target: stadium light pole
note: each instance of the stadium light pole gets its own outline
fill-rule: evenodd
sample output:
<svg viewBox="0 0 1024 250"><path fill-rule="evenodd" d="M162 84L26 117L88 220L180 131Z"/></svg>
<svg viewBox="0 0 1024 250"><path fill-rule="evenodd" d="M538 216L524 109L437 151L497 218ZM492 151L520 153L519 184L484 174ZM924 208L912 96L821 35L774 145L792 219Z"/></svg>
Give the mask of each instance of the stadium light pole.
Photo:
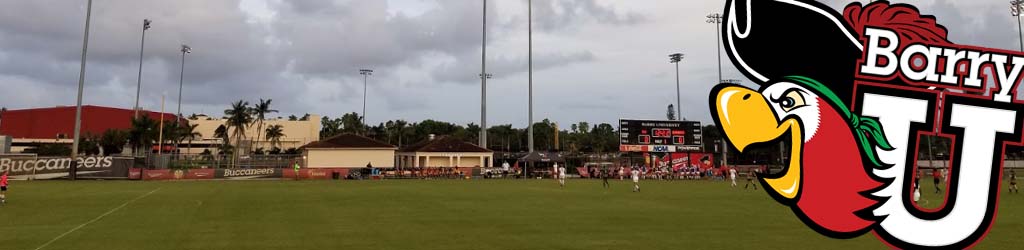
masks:
<svg viewBox="0 0 1024 250"><path fill-rule="evenodd" d="M189 54L192 50L190 46L183 44L181 47L182 56L181 65L181 69L179 81L179 93L178 97L177 118L180 119L182 115L181 112L182 97L183 83L183 77L185 58L185 54Z"/></svg>
<svg viewBox="0 0 1024 250"><path fill-rule="evenodd" d="M716 47L718 63L718 81L721 82L723 81L722 77L721 60L721 41L720 28L722 20L722 15L718 13L712 13L707 16L706 22L713 24L716 28L716 35L715 33L716 41Z"/></svg>
<svg viewBox="0 0 1024 250"><path fill-rule="evenodd" d="M488 148L487 139L487 128L486 111L487 97L486 84L491 75L486 73L486 59L487 21L487 0L483 0L482 23L482 42L481 65L481 71L480 75L481 81L481 130L479 136L479 147Z"/></svg>
<svg viewBox="0 0 1024 250"><path fill-rule="evenodd" d="M141 81L143 64L143 60L146 30L151 29L151 20L145 18L143 21L142 35L140 49L138 77L137 86L137 92L134 109L134 118L138 120L139 112L139 106L141 90Z"/></svg>
<svg viewBox="0 0 1024 250"><path fill-rule="evenodd" d="M361 120L364 124L365 127L366 120L365 119L366 113L367 83L368 76L372 75L373 71L374 70L366 69L360 69L360 74L364 76L364 88L363 103L363 107L361 116Z"/></svg>
<svg viewBox="0 0 1024 250"><path fill-rule="evenodd" d="M71 162L69 168L69 178L73 181L77 179L77 168L78 148L80 141L82 106L82 100L84 88L84 83L89 35L92 0L88 0L83 42L80 67L80 74L78 83L78 87L76 111L74 130L74 136L71 155Z"/></svg>
<svg viewBox="0 0 1024 250"><path fill-rule="evenodd" d="M679 78L679 63L683 58L685 54L679 53L669 54L670 62L671 63L675 64L676 70L677 103L676 105L677 111L677 115L676 120L686 120L682 119L681 108L681 98Z"/></svg>
<svg viewBox="0 0 1024 250"><path fill-rule="evenodd" d="M487 130L486 115L486 80L491 79L494 75L487 73L481 73L479 76L482 82L481 113L481 130L479 134L479 146L484 148L488 148Z"/></svg>
<svg viewBox="0 0 1024 250"><path fill-rule="evenodd" d="M1011 14L1017 18L1018 24L1019 37L1020 47L1021 51L1024 52L1024 31L1021 30L1021 10L1024 9L1024 1L1020 0L1015 0L1010 2L1011 6L1010 11L1011 9Z"/></svg>
<svg viewBox="0 0 1024 250"><path fill-rule="evenodd" d="M532 44L532 0L528 0L528 93L529 97L528 134L528 148L531 153L534 151L534 142L533 119L533 77Z"/></svg>

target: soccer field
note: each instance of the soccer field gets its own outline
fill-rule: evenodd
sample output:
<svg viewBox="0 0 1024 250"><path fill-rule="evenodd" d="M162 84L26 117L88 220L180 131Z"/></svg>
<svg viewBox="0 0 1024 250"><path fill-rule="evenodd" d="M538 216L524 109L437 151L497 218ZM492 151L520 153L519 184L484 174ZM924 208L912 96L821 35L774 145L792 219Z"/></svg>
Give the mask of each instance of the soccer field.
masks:
<svg viewBox="0 0 1024 250"><path fill-rule="evenodd" d="M383 181L191 181L169 182L85 181L74 182L58 181L13 182L8 204L0 208L0 249L588 249L881 249L887 247L869 234L852 240L835 240L820 235L803 225L787 207L777 203L760 189L756 191L730 187L726 182L696 181L644 181L641 193L632 193L630 183L615 180L610 189L603 189L600 181L571 180L563 190L553 180L387 180ZM1024 246L1023 196L1003 192L996 224L978 249L1012 249ZM923 191L926 199L933 201L940 199L925 185Z"/></svg>

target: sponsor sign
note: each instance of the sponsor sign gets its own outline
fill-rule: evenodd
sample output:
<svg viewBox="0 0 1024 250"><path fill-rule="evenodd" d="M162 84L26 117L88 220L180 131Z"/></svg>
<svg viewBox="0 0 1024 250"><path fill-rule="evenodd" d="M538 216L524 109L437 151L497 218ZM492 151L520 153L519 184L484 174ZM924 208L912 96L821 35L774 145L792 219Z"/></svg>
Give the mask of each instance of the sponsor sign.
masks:
<svg viewBox="0 0 1024 250"><path fill-rule="evenodd" d="M173 174L172 176L171 170L166 169L152 170L146 169L142 171L142 180L168 180L173 179Z"/></svg>
<svg viewBox="0 0 1024 250"><path fill-rule="evenodd" d="M697 167L703 170L713 168L714 158L713 154L705 153L672 153L663 157L662 157L657 160L657 166L662 166L671 164L673 170L677 172L680 168L691 167Z"/></svg>
<svg viewBox="0 0 1024 250"><path fill-rule="evenodd" d="M141 168L130 168L129 173L129 179L134 180L138 180L142 179L142 175L143 169Z"/></svg>
<svg viewBox="0 0 1024 250"><path fill-rule="evenodd" d="M10 171L9 178L14 179L54 179L67 177L69 172L72 161L70 157L37 157L15 156L0 156L0 172L6 171ZM108 156L89 156L87 157L78 157L77 165L78 177L113 178L124 178L128 177L128 170L133 163L134 159Z"/></svg>
<svg viewBox="0 0 1024 250"><path fill-rule="evenodd" d="M216 171L213 169L189 169L186 174L185 179L212 179L216 176Z"/></svg>

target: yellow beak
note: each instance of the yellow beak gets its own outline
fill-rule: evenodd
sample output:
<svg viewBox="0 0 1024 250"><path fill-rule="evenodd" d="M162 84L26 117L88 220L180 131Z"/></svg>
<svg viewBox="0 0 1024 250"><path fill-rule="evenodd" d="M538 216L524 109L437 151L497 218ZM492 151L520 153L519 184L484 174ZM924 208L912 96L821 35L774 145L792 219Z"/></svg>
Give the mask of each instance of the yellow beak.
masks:
<svg viewBox="0 0 1024 250"><path fill-rule="evenodd" d="M791 132L792 137L790 162L783 176L776 178L763 178L773 191L788 199L794 199L800 190L801 174L801 162L802 130L799 122L792 118L779 122L763 94L748 88L732 86L720 89L717 94L716 104L718 119L727 138L741 153L749 146L753 144L772 141L782 136L787 131Z"/></svg>

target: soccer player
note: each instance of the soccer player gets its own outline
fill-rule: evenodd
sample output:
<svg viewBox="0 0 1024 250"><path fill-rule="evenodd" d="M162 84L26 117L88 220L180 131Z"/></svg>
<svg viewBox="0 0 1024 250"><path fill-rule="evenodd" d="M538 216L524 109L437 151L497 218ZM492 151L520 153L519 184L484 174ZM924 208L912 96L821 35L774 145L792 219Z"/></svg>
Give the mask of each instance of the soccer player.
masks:
<svg viewBox="0 0 1024 250"><path fill-rule="evenodd" d="M299 178L300 165L296 162L294 165L295 180L298 180Z"/></svg>
<svg viewBox="0 0 1024 250"><path fill-rule="evenodd" d="M603 187L608 188L610 187L608 180L610 174L607 168L602 168L600 172L603 182Z"/></svg>
<svg viewBox="0 0 1024 250"><path fill-rule="evenodd" d="M561 187L564 187L565 186L566 170L564 166L557 168L559 182ZM554 165L557 166L557 165L558 164Z"/></svg>
<svg viewBox="0 0 1024 250"><path fill-rule="evenodd" d="M935 193L937 194L941 192L940 183L942 176L941 171L940 171L937 169L936 169L932 171L933 181L933 183L935 187Z"/></svg>
<svg viewBox="0 0 1024 250"><path fill-rule="evenodd" d="M748 174L746 178L747 182L745 185L744 189L747 189L748 186L753 186L754 190L757 190L757 186L754 182L753 184L753 179L755 175L755 171L752 169L748 172Z"/></svg>
<svg viewBox="0 0 1024 250"><path fill-rule="evenodd" d="M624 167L620 166L618 169L618 176L621 182L622 179L623 181L624 175Z"/></svg>
<svg viewBox="0 0 1024 250"><path fill-rule="evenodd" d="M921 170L918 170L916 176L915 174L914 187L914 191L913 196L914 202L918 202L920 199L921 194L920 193L920 181L922 173Z"/></svg>
<svg viewBox="0 0 1024 250"><path fill-rule="evenodd" d="M637 168L633 168L631 172L631 176L634 183L634 187L633 192L639 192L640 190L639 184L640 176L640 172Z"/></svg>
<svg viewBox="0 0 1024 250"><path fill-rule="evenodd" d="M736 187L737 185L736 180L737 172L735 168L730 168L729 171L730 178L731 180L731 187Z"/></svg>
<svg viewBox="0 0 1024 250"><path fill-rule="evenodd" d="M1016 175L1014 170L1011 170L1009 179L1010 181L1010 189L1011 193L1015 193L1014 192L1019 194L1019 189L1017 185ZM6 175L5 173L4 182L5 184L6 182Z"/></svg>
<svg viewBox="0 0 1024 250"><path fill-rule="evenodd" d="M8 187L8 177L9 171L4 171L3 175L1 176L0 177L0 204L5 204L6 202L6 194Z"/></svg>

